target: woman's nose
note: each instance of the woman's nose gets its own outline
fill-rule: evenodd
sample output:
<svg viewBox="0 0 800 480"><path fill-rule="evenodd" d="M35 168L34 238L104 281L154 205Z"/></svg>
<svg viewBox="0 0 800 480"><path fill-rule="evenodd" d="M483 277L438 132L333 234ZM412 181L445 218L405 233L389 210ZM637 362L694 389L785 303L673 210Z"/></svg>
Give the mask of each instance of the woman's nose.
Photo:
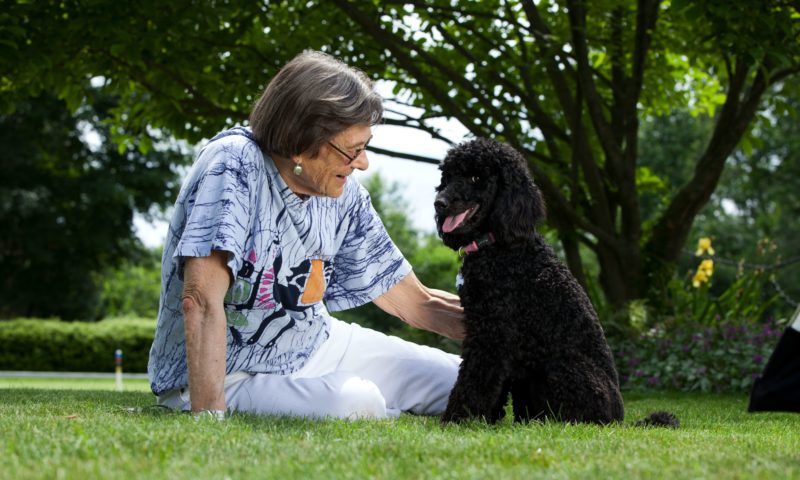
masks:
<svg viewBox="0 0 800 480"><path fill-rule="evenodd" d="M354 169L358 169L362 171L366 171L369 166L369 161L367 157L367 152L363 150L350 164Z"/></svg>

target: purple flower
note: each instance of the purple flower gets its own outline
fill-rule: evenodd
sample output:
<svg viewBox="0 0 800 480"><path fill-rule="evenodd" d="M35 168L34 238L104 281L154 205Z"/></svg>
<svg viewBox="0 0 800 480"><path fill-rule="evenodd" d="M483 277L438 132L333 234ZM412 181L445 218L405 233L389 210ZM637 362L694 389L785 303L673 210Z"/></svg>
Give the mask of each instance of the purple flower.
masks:
<svg viewBox="0 0 800 480"><path fill-rule="evenodd" d="M639 365L641 362L640 358L632 357L628 360L628 365L631 367L635 367Z"/></svg>
<svg viewBox="0 0 800 480"><path fill-rule="evenodd" d="M757 354L756 354L752 357L752 361L757 365L758 365L762 364L763 360L763 358L761 355Z"/></svg>
<svg viewBox="0 0 800 480"><path fill-rule="evenodd" d="M735 338L737 332L737 328L736 327L732 325L728 325L725 329L723 333L723 338L727 340L728 339Z"/></svg>
<svg viewBox="0 0 800 480"><path fill-rule="evenodd" d="M648 386L656 386L660 384L661 383L659 378L656 376L652 376L648 378L647 381Z"/></svg>
<svg viewBox="0 0 800 480"><path fill-rule="evenodd" d="M773 329L771 324L766 324L762 332L765 337L775 337L780 336L781 332L777 329Z"/></svg>
<svg viewBox="0 0 800 480"><path fill-rule="evenodd" d="M644 371L640 369L639 369L635 371L634 374L635 377L640 377L644 376Z"/></svg>

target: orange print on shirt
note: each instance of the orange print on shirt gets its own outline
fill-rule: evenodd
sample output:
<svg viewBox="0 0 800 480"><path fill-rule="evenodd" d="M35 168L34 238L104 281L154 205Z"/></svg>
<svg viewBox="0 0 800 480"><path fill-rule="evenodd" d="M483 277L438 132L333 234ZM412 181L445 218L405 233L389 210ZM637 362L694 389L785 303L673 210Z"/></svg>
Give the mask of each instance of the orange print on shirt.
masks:
<svg viewBox="0 0 800 480"><path fill-rule="evenodd" d="M310 260L311 264L310 271L307 278L303 294L300 300L302 304L309 305L321 301L325 290L325 281L323 269L323 261L319 259Z"/></svg>

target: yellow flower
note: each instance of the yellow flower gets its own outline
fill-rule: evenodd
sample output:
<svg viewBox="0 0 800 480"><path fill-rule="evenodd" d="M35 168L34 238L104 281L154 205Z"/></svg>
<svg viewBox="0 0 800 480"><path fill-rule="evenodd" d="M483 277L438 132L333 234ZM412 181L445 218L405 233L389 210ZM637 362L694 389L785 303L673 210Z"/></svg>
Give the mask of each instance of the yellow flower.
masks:
<svg viewBox="0 0 800 480"><path fill-rule="evenodd" d="M704 259L698 267L698 271L703 271L707 277L712 277L714 270L714 265L713 260L709 259Z"/></svg>
<svg viewBox="0 0 800 480"><path fill-rule="evenodd" d="M698 288L704 283L708 282L709 278L705 271L698 269L692 280L692 284L694 288Z"/></svg>
<svg viewBox="0 0 800 480"><path fill-rule="evenodd" d="M696 256L704 255L702 254L706 253L709 255L714 255L714 250L711 245L711 239L708 237L704 237L699 239L696 254Z"/></svg>

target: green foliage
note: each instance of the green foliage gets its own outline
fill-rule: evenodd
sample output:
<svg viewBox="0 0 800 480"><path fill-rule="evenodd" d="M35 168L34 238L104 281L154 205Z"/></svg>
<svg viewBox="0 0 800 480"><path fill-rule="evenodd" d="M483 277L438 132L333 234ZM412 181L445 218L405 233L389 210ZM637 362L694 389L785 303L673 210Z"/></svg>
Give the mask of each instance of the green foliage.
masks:
<svg viewBox="0 0 800 480"><path fill-rule="evenodd" d="M704 284L697 288L693 287L690 282L682 281L677 278L670 282L668 292L668 302L667 306L671 308L669 315L664 315L661 320L668 323L679 323L688 322L706 326L713 326L723 322L731 322L737 324L756 324L764 318L765 313L777 299L774 295L768 298L764 298L766 274L762 272L756 271L741 274L718 296L712 295L709 284Z"/></svg>
<svg viewBox="0 0 800 480"><path fill-rule="evenodd" d="M800 257L800 245L796 240L795 219L800 213L800 142L795 132L798 103L797 87L800 83L795 79L764 99L772 114L758 117L745 139L752 150L749 155L745 144L734 152L715 192L706 206L699 212L689 239L690 245L701 237L712 237L719 253L712 284L704 287L712 299L729 297L730 302L739 303L740 308L754 310L743 315L750 318L787 315L792 305L782 297L770 302L776 292L775 283L794 301L800 298L800 263L790 263L780 268L782 262ZM664 181L664 190L639 191L643 210L655 212L666 208L668 198L691 179L694 157L702 152L703 140L713 127L713 119L703 116L694 117L679 109L666 116L644 120L640 138L642 162ZM696 319L703 307L714 307L712 300L704 301L704 294L691 287L691 283L680 273L693 271L698 260L685 249L667 286L647 303L653 316L674 317L679 310L681 318ZM709 308L707 320L719 315L722 320L738 321L725 314L741 315L733 304L723 308Z"/></svg>
<svg viewBox="0 0 800 480"><path fill-rule="evenodd" d="M461 1L395 2L356 1L210 2L175 1L165 5L153 0L131 4L98 0L84 3L11 1L0 18L2 49L0 61L0 111L12 111L18 101L51 91L74 109L83 102L89 77L120 100L113 110L113 138L124 145L136 145L141 153L151 151L150 127L160 128L190 142L212 135L224 125L243 122L258 92L284 63L305 48L325 50L366 71L371 77L393 81L395 101L421 108L421 115L394 113L387 122L439 133L434 124L440 118L455 118L474 136L497 137L524 152L548 202L553 226L592 249L603 272L602 289L614 307L641 296L650 279L648 267L675 263L693 220L716 186L728 156L739 140L758 148L747 133L754 116L765 111L760 97L798 72L799 59L797 6L791 2L738 0L638 2L623 0L586 2ZM694 117L712 119L686 162L688 178L695 181L692 195L678 195L685 183L658 182L661 173L646 174L647 145L639 146L639 128L650 116L664 115L679 109ZM639 196L652 197L639 208Z"/></svg>
<svg viewBox="0 0 800 480"><path fill-rule="evenodd" d="M745 324L757 324L765 318L765 314L776 301L776 295L767 295L766 282L768 275L763 269L747 270L740 267L734 279L718 294L712 292L712 287L717 276L713 256L708 256L700 261L696 272L688 271L684 280L677 276L668 283L667 297L661 306L661 310L657 313L662 324L671 325L687 323L711 326L724 322L740 325Z"/></svg>
<svg viewBox="0 0 800 480"><path fill-rule="evenodd" d="M124 358L123 370L131 372L146 372L150 346L154 338L155 320L131 319L106 320L95 323L69 322L35 319L20 319L0 322L0 370L102 372L113 372L115 365L115 349L122 349Z"/></svg>
<svg viewBox="0 0 800 480"><path fill-rule="evenodd" d="M100 298L102 311L99 316L106 317L113 317L130 316L155 319L158 313L159 300L161 285L161 264L162 248L158 248L144 251L141 255L124 261L118 266L107 271L100 280L102 287Z"/></svg>
<svg viewBox="0 0 800 480"><path fill-rule="evenodd" d="M641 185L639 189L639 199L643 213L643 217L654 221L667 207L671 198L691 179L695 165L695 159L701 155L713 127L713 118L705 115L693 116L685 109L674 109L662 115L643 118L639 135L641 172L637 177L637 183Z"/></svg>
<svg viewBox="0 0 800 480"><path fill-rule="evenodd" d="M174 147L154 149L146 154L126 148L122 153L109 140L109 128L105 122L116 100L94 89L91 97L73 113L63 102L47 95L15 102L15 114L0 115L0 222L4 227L0 231L0 317L27 316L58 316L68 319L96 319L100 290L95 280L98 273L136 254L140 247L132 229L133 212L148 212L151 207L163 207L174 200L178 187L175 168L188 158Z"/></svg>
<svg viewBox="0 0 800 480"><path fill-rule="evenodd" d="M781 334L781 330L773 320L764 324L728 322L720 322L711 326L688 321L669 328L655 328L630 340L615 339L612 343L617 368L623 388L634 389L672 389L686 391L720 392L724 391L739 392L749 391L756 376L761 373Z"/></svg>
<svg viewBox="0 0 800 480"><path fill-rule="evenodd" d="M800 137L796 134L797 110L800 106L800 96L795 92L800 83L796 81L789 85L785 85L783 91L769 97L771 109L776 113L757 120L751 131L753 149L751 156L740 150L732 156L717 191L707 206L698 216L696 230L698 236L711 236L726 258L744 261L748 264L771 266L800 257L800 244L797 240L796 220L800 215ZM800 262L767 272L795 302L800 300ZM724 285L731 281L738 269L729 267L720 272L726 276ZM782 299L775 309L775 315L782 315L789 306ZM718 280L716 287L721 286Z"/></svg>
<svg viewBox="0 0 800 480"><path fill-rule="evenodd" d="M0 110L7 118L22 119L41 98L64 100L59 106L44 105L42 118L58 123L67 116L79 117L100 132L108 161L69 162L87 156L64 144L65 134L20 144L40 147L42 162L3 160L0 200L4 232L0 237L0 317L19 313L89 318L97 308L96 274L133 252L130 229L131 202L139 212L172 201L175 191L174 177L153 154L170 134L193 142L213 134L223 125L242 122L259 91L285 62L305 47L325 50L379 78L394 81L394 100L422 108L422 116L390 113L388 123L422 128L438 134L429 121L445 117L458 119L472 135L493 136L523 151L547 198L552 224L593 254L590 290L609 312L641 296L654 271L652 259L674 268L696 214L696 232L714 235L732 258L751 258L753 238L775 238L787 258L800 254L792 226L798 213L796 109L798 85L793 81L800 59L796 5L779 1L637 2L626 0L587 2L463 1L455 9L448 0L404 4L391 2L188 2L122 4L98 0L84 3L11 1L0 16ZM389 212L382 214L394 237L426 284L450 288L456 260L429 267L427 256L415 252L419 241ZM15 152L16 141L53 125L42 121L33 128L3 123L4 152ZM797 298L800 294L796 268L778 271L776 277ZM737 278L721 272L710 291L718 297ZM375 311L365 323L384 329L391 326ZM97 88L113 100L102 109L95 106ZM131 193L127 180L135 177L149 187ZM720 181L723 186L704 211L699 210ZM621 315L628 320L643 310L637 306ZM44 179L20 189L21 179ZM65 206L79 213L70 216L55 211ZM136 161L154 167L146 176ZM741 150L725 163L739 140ZM87 198L106 208L86 207ZM127 237L107 237L104 228ZM42 163L31 172L25 166ZM722 208L733 200L735 209Z"/></svg>
<svg viewBox="0 0 800 480"><path fill-rule="evenodd" d="M87 77L104 81L104 86L118 98L120 103L113 111L115 141L136 144L151 126L167 129L180 138L196 142L217 132L222 126L245 121L252 105L269 78L290 59L305 48L319 48L323 42L332 40L325 26L341 25L329 6L301 5L297 2L257 3L238 0L229 2L196 2L185 0L165 4L153 1L134 4L99 0L86 3L10 1L8 14L0 18L0 28L4 41L0 65L4 87L0 92L0 110L12 110L16 96L35 96L44 91L54 92L74 110L82 102Z"/></svg>

